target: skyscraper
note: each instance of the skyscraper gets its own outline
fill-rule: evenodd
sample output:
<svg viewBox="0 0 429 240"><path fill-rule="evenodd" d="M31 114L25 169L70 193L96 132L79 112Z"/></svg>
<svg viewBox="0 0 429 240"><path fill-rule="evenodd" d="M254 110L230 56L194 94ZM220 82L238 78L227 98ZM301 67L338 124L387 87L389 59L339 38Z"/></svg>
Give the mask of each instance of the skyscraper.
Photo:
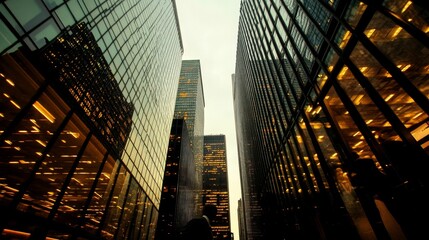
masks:
<svg viewBox="0 0 429 240"><path fill-rule="evenodd" d="M173 119L168 150L161 200L159 211L158 225L156 230L155 239L174 239L181 229L188 221L196 216L197 208L195 196L198 181L193 152L191 148L189 135L185 120L181 119Z"/></svg>
<svg viewBox="0 0 429 240"><path fill-rule="evenodd" d="M202 187L203 136L204 118L204 99L201 69L199 60L183 60L177 93L173 124L170 136L170 144L168 150L162 197L160 208L160 213L159 224L157 228L156 239L167 239L171 238L181 230L189 220L200 215L202 203L201 195Z"/></svg>
<svg viewBox="0 0 429 240"><path fill-rule="evenodd" d="M188 128L188 132L190 137L190 142L193 153L197 172L197 184L198 188L196 191L196 203L199 207L195 214L198 216L201 209L201 198L200 193L202 186L202 174L204 127L204 107L205 105L200 60L183 60L182 63L175 107L174 118L179 119L184 119Z"/></svg>
<svg viewBox="0 0 429 240"><path fill-rule="evenodd" d="M204 151L203 174L203 205L209 204L210 205L216 205L217 211L216 218L211 223L214 239L231 239L230 211L229 202L228 173L227 169L226 146L225 135L206 135L204 138Z"/></svg>
<svg viewBox="0 0 429 240"><path fill-rule="evenodd" d="M427 198L428 177L425 171L429 165L427 120L429 112L428 90L429 16L427 3L423 1L351 1L243 0L241 6L237 48L236 69L233 82L239 159L243 193L242 204L247 239L335 239L344 238L357 239L405 237L412 239L428 235L424 230L429 220L417 221L428 215Z"/></svg>
<svg viewBox="0 0 429 240"><path fill-rule="evenodd" d="M14 238L24 236L62 238L66 237L96 239L124 238L139 239L153 236L156 224L169 137L180 70L181 57L183 51L174 1L101 1L8 1L0 2L1 50L0 153L0 206L3 213L0 220L2 238Z"/></svg>

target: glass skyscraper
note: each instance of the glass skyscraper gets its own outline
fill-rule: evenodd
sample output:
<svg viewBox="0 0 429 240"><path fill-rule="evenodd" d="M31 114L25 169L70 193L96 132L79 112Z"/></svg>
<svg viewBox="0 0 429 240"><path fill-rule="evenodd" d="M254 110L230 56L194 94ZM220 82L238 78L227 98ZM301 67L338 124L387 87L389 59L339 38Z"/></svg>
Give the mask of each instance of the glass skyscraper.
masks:
<svg viewBox="0 0 429 240"><path fill-rule="evenodd" d="M317 0L308 1L296 0L243 0L241 5L234 84L234 99L242 189L243 223L247 239L377 239L401 238L416 239L429 236L425 229L429 226L427 199L428 188L429 140L428 116L429 112L429 39L428 4L424 1L391 0L369 1Z"/></svg>
<svg viewBox="0 0 429 240"><path fill-rule="evenodd" d="M231 240L231 235L230 212L229 199L228 176L226 149L226 142L225 135L204 135L204 146L203 179L203 205L216 205L217 211L217 215L211 222L213 235L213 239L218 239Z"/></svg>
<svg viewBox="0 0 429 240"><path fill-rule="evenodd" d="M193 152L191 148L188 130L185 120L181 119L173 119L168 150L165 173L159 211L158 225L156 231L155 239L172 239L176 238L180 231L192 218L197 217L196 190L200 190L199 188L196 167Z"/></svg>
<svg viewBox="0 0 429 240"><path fill-rule="evenodd" d="M153 237L158 213L166 158L183 51L174 1L51 1L46 0L16 1L8 0L0 2L0 78L0 206L2 213L0 220L2 239L33 238L122 239L144 239Z"/></svg>
<svg viewBox="0 0 429 240"><path fill-rule="evenodd" d="M198 216L201 209L201 197L200 193L202 186L202 173L204 129L204 107L205 105L200 60L183 60L182 63L177 94L174 116L174 118L185 120L187 126L190 139L190 142L194 157L197 173L197 184L198 188L196 190L196 203L199 207L195 215Z"/></svg>

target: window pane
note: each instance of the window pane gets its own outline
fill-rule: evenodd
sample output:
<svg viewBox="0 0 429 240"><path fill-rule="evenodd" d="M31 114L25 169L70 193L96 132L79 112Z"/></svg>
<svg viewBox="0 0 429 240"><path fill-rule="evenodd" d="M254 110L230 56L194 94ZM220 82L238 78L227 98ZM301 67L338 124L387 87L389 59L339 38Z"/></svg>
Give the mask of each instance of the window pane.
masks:
<svg viewBox="0 0 429 240"><path fill-rule="evenodd" d="M6 5L7 5L23 27L28 31L47 18L48 18L49 14L47 10L43 5L41 1L37 0L14 0L12 1L6 1Z"/></svg>

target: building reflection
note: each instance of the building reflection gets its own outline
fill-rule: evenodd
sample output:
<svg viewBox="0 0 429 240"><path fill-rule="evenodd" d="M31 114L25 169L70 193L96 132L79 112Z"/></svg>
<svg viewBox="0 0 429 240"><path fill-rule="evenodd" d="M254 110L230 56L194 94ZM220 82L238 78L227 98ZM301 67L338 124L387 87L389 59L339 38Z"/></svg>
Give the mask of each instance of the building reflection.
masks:
<svg viewBox="0 0 429 240"><path fill-rule="evenodd" d="M134 106L127 102L121 91L92 35L85 24L77 24L40 50L35 52L21 50L1 56L1 118L0 126L2 143L1 148L0 187L1 191L0 204L2 211L7 218L2 218L2 238L9 239L43 236L54 238L67 238L73 236L79 236L90 239L104 238L108 239L129 237L135 239L145 236L151 220L151 202L145 201L147 197L125 166L119 160L131 129Z"/></svg>
<svg viewBox="0 0 429 240"><path fill-rule="evenodd" d="M244 222L248 237L253 239L293 237L313 238L347 236L360 239L405 237L418 240L418 234L428 236L424 229L429 223L423 220L428 213L426 193L429 180L425 171L429 164L428 119L429 108L428 93L428 12L419 1L385 1L375 3L367 1L315 1L311 2L293 1L264 1L260 4L250 1L242 1L234 92L239 145L239 152L242 169ZM371 172L387 178L389 183L377 189L378 181L364 187L359 179L356 158L376 167ZM256 210L252 217L259 216L260 222L252 221L246 213Z"/></svg>

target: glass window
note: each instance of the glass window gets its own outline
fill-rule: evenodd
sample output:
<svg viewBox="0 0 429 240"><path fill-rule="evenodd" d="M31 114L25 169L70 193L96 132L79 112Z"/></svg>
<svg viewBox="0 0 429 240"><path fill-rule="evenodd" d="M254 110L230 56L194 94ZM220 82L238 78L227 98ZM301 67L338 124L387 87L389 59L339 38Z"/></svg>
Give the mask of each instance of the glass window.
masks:
<svg viewBox="0 0 429 240"><path fill-rule="evenodd" d="M118 227L124 201L126 197L127 188L130 181L130 175L128 171L122 166L119 171L113 192L112 198L108 208L104 227L102 229L102 234L103 238L107 238L110 239L114 236L115 232Z"/></svg>
<svg viewBox="0 0 429 240"><path fill-rule="evenodd" d="M50 19L49 20L32 32L31 32L30 36L35 43L38 48L40 48L46 45L48 40L49 41L50 41L56 37L60 32L60 30L56 24L54 20Z"/></svg>
<svg viewBox="0 0 429 240"><path fill-rule="evenodd" d="M82 214L84 209L84 205L86 202L95 179L98 172L104 156L106 152L106 150L98 140L96 137L92 136L78 164L75 172L72 177L71 181L68 186L68 188L62 200L57 213L55 217L57 221L62 222L73 227L77 227L79 218Z"/></svg>
<svg viewBox="0 0 429 240"><path fill-rule="evenodd" d="M109 155L105 163L101 174L96 181L97 181L95 191L85 215L85 222L83 228L87 231L91 233L95 233L98 229L101 221L105 213L106 206L113 184L115 177L115 173L117 170L119 162L115 161L113 157Z"/></svg>
<svg viewBox="0 0 429 240"><path fill-rule="evenodd" d="M36 163L40 158L52 136L57 130L69 109L61 99L52 89L48 88L46 92L34 103L27 113L14 130L5 140L4 146L0 151L2 158L0 172L2 177L0 180L0 187L6 196L0 201L10 201L19 189L23 182L27 180ZM18 108L15 102L15 106L8 106L6 109ZM39 192L34 195L40 196ZM39 191L40 187L34 190ZM28 195L24 198L28 200ZM32 85L26 85L30 88Z"/></svg>
<svg viewBox="0 0 429 240"><path fill-rule="evenodd" d="M6 5L7 5L23 27L28 31L44 20L49 17L49 13L40 0L15 0L13 1L6 1Z"/></svg>
<svg viewBox="0 0 429 240"><path fill-rule="evenodd" d="M372 19L367 29L377 29L369 36L367 35L374 44L398 67L419 90L427 96L429 96L429 84L426 83L429 81L429 50L421 43L407 32L383 15L377 12Z"/></svg>
<svg viewBox="0 0 429 240"><path fill-rule="evenodd" d="M0 38L0 52L1 52L7 48L15 43L17 39L16 38L12 33L6 26L3 21L0 20L0 33L1 31Z"/></svg>
<svg viewBox="0 0 429 240"><path fill-rule="evenodd" d="M32 211L35 215L47 217L60 192L80 149L88 133L88 130L83 123L79 120L77 116L73 114L73 116L56 140L52 148L43 161L38 170L33 181L32 181L18 207L26 211ZM41 145L48 145L47 141L36 139L35 141Z"/></svg>
<svg viewBox="0 0 429 240"><path fill-rule="evenodd" d="M22 35L24 32L23 30L15 20L10 14L9 11L7 11L3 5L0 5L0 13L4 15L2 16L5 16L7 20L13 27L18 33ZM3 32L3 28L2 27L1 32ZM4 28L4 31L6 31L6 28Z"/></svg>
<svg viewBox="0 0 429 240"><path fill-rule="evenodd" d="M425 119L428 119L428 116L415 102L380 64L359 42L350 57L363 74L368 78L373 86L384 99L406 127L409 129L417 141L424 139L429 133L429 132L425 127ZM347 69L343 69L338 76L338 78L350 79L349 72ZM392 128L388 122L383 125L382 123L383 128ZM345 87L351 89L356 88L356 84L352 82L351 86ZM422 141L422 148L429 144ZM361 94L361 98L365 96Z"/></svg>
<svg viewBox="0 0 429 240"><path fill-rule="evenodd" d="M75 21L74 21L73 17L70 12L66 5L63 5L63 6L56 10L55 12L58 16L62 23L65 27L74 25Z"/></svg>
<svg viewBox="0 0 429 240"><path fill-rule="evenodd" d="M429 12L427 8L426 1L395 0L387 0L383 1L383 5L390 10L399 16L405 21L415 26L424 32L429 34Z"/></svg>
<svg viewBox="0 0 429 240"><path fill-rule="evenodd" d="M46 4L49 9L52 9L56 7L61 5L61 4L65 2L64 0L43 0L45 4Z"/></svg>
<svg viewBox="0 0 429 240"><path fill-rule="evenodd" d="M356 27L359 22L361 17L365 11L367 7L368 6L364 3L357 0L352 0L348 8L348 10L344 17L347 22L353 27Z"/></svg>
<svg viewBox="0 0 429 240"><path fill-rule="evenodd" d="M120 222L118 236L128 236L128 233L133 230L134 225L133 225L136 220L134 215L136 208L137 203L136 201L140 191L139 185L137 183L133 178L132 180L129 189L128 195L126 201L126 203L124 207L124 211Z"/></svg>
<svg viewBox="0 0 429 240"><path fill-rule="evenodd" d="M81 21L84 16L84 13L80 3L79 4L78 0L71 0L67 2L67 3L70 9L73 14L73 15L78 22Z"/></svg>

